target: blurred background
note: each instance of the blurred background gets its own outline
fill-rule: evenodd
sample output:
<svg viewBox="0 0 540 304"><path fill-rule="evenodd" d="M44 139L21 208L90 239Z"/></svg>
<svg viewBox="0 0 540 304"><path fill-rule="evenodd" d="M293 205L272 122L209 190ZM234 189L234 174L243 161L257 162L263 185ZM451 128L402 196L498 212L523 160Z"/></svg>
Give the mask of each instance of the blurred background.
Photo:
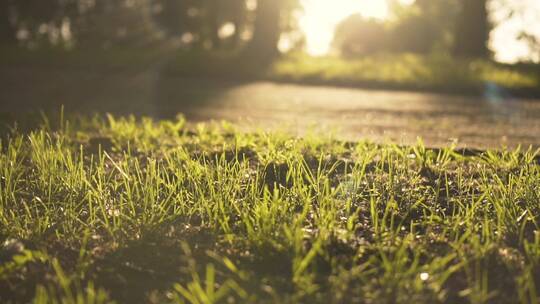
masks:
<svg viewBox="0 0 540 304"><path fill-rule="evenodd" d="M479 148L524 145L540 146L540 2L535 0L139 0L2 0L0 4L0 120L4 129L16 122L31 121L37 112L58 112L62 104L67 112L84 114L101 113L172 118L181 113L192 121L229 120L246 129L285 127L301 135L314 128L335 129L339 137L348 140L367 138L379 141L390 140L403 144L414 143L419 135L429 145L445 145L449 143Z"/></svg>

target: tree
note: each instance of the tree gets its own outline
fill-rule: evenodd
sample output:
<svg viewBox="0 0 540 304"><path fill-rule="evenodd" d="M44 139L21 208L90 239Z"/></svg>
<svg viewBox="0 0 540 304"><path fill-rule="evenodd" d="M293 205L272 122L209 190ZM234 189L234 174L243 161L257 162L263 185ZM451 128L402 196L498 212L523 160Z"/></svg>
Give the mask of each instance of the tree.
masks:
<svg viewBox="0 0 540 304"><path fill-rule="evenodd" d="M400 1L394 0L390 0L392 10L394 14L394 20L390 21L391 34L390 43L392 50L398 52L409 52L425 54L434 51L449 51L452 46L456 18L459 11L460 0L417 0L411 5L403 5Z"/></svg>
<svg viewBox="0 0 540 304"><path fill-rule="evenodd" d="M389 32L383 23L372 19L368 19L359 14L354 14L341 22L337 27L335 31L333 45L343 56L350 57L367 55L380 52L389 51L390 37Z"/></svg>
<svg viewBox="0 0 540 304"><path fill-rule="evenodd" d="M195 21L196 17L193 12L190 15L190 9L193 10L198 8L194 1L178 0L153 0L152 4L155 8L153 14L153 18L157 25L170 36L180 36L186 32L191 32L195 31Z"/></svg>
<svg viewBox="0 0 540 304"><path fill-rule="evenodd" d="M74 38L78 46L93 47L109 47L115 45L120 45L134 47L152 43L159 39L159 31L152 19L150 0L133 0L129 1L117 0L95 0L84 12L74 17L72 21L73 26Z"/></svg>
<svg viewBox="0 0 540 304"><path fill-rule="evenodd" d="M234 49L239 47L241 34L248 26L249 18L245 0L151 0L154 7L153 19L169 36L176 37L189 33L193 40L187 45L194 48L201 48L220 49L225 47ZM226 24L232 24L234 27L234 32L226 37L219 36L220 30Z"/></svg>
<svg viewBox="0 0 540 304"><path fill-rule="evenodd" d="M481 58L488 57L490 53L488 48L489 34L491 30L491 26L488 19L487 4L487 0L462 0L459 15L457 19L457 24L454 36L454 43L453 52L456 57Z"/></svg>
<svg viewBox="0 0 540 304"><path fill-rule="evenodd" d="M231 4L225 7L226 10L229 14L230 20L234 25L235 31L231 39L231 45L233 49L239 47L241 40L241 35L247 25L247 19L248 13L245 0L232 0Z"/></svg>
<svg viewBox="0 0 540 304"><path fill-rule="evenodd" d="M7 0L2 0L4 1L0 1L0 44L13 44L16 40L16 30L12 22L12 17L11 15L13 7L11 1Z"/></svg>
<svg viewBox="0 0 540 304"><path fill-rule="evenodd" d="M17 40L17 34L19 30L25 30L24 38L20 41L26 43L41 41L46 41L51 38L47 36L48 32L47 29L54 26L56 21L58 21L58 13L61 9L62 3L58 0L2 0L0 6L0 14L1 18L0 25L0 34L7 43L11 43Z"/></svg>
<svg viewBox="0 0 540 304"><path fill-rule="evenodd" d="M257 3L256 15L254 25L253 36L246 50L247 54L256 54L258 58L271 59L278 54L278 44L281 33L281 20L284 1L282 0L259 0Z"/></svg>
<svg viewBox="0 0 540 304"><path fill-rule="evenodd" d="M518 37L519 40L523 41L527 44L531 54L530 55L531 58L529 60L533 60L539 61L540 59L540 37L534 34L529 33L525 31L523 31Z"/></svg>
<svg viewBox="0 0 540 304"><path fill-rule="evenodd" d="M334 46L345 56L356 56L383 52L406 53L428 54L434 51L451 51L454 29L460 0L417 0L411 5L405 5L399 0L389 0L392 17L385 21L378 21L363 17L359 14L353 15L339 24L336 30L334 41Z"/></svg>

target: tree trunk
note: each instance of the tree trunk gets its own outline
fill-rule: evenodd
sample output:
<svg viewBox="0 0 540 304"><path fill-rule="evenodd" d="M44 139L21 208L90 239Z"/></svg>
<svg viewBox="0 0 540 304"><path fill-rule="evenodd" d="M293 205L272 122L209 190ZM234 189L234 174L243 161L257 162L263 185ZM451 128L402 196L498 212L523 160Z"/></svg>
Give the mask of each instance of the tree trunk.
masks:
<svg viewBox="0 0 540 304"><path fill-rule="evenodd" d="M10 17L11 9L11 5L10 1L3 0L5 1L0 1L0 45L8 45L16 43L16 30L13 24L11 24Z"/></svg>
<svg viewBox="0 0 540 304"><path fill-rule="evenodd" d="M486 4L487 0L462 0L461 11L457 20L454 45L454 55L459 57L474 58L484 58L489 56L488 44L489 40L489 35L491 27L488 18L487 6Z"/></svg>
<svg viewBox="0 0 540 304"><path fill-rule="evenodd" d="M236 50L239 46L241 41L241 34L244 29L246 13L246 4L244 0L235 0L233 3L235 12L233 15L232 23L234 24L235 30L233 35L231 38L231 48Z"/></svg>
<svg viewBox="0 0 540 304"><path fill-rule="evenodd" d="M278 44L281 33L281 24L282 0L259 0L257 4L256 18L254 24L253 36L246 50L248 54L255 56L262 61L271 60L279 54L278 48Z"/></svg>
<svg viewBox="0 0 540 304"><path fill-rule="evenodd" d="M209 0L206 4L206 19L204 23L208 33L208 37L210 40L212 45L212 49L221 49L221 38L219 37L220 21L219 11L220 9L218 0Z"/></svg>

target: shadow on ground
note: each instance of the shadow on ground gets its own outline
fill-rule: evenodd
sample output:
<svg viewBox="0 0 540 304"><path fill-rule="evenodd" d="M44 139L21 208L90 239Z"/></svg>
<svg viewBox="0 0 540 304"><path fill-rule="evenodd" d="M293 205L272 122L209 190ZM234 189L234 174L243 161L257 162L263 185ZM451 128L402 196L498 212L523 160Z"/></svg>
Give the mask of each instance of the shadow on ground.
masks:
<svg viewBox="0 0 540 304"><path fill-rule="evenodd" d="M356 140L366 138L378 141L391 140L400 144L414 144L419 136L430 146L443 146L455 141L463 147L490 148L538 145L540 141L540 102L508 98L482 98L451 96L436 94L353 89L317 86L307 86L266 82L242 82L237 80L193 78L175 78L162 73L166 61L141 71L111 72L88 71L79 69L49 69L26 66L2 68L0 80L4 85L0 91L0 115L4 128L15 120L23 122L42 110L57 113L63 104L67 113L109 113L120 115L150 116L157 118L173 118L180 112L191 121L224 120L232 121L249 130L256 128L284 128L301 135L312 129L336 130L338 137L347 140Z"/></svg>

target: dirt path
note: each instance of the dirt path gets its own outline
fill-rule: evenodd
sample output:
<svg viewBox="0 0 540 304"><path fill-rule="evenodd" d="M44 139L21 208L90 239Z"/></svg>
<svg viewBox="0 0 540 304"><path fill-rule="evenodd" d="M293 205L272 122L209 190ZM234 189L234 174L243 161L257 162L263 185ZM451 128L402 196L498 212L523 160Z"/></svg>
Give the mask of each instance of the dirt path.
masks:
<svg viewBox="0 0 540 304"><path fill-rule="evenodd" d="M185 81L177 93L167 96L172 102L158 106L163 116L174 112L178 105L183 105L182 111L191 119L199 120L220 119L234 121L247 128L260 127L287 128L302 134L308 129L316 130L335 130L339 137L349 140L368 138L379 141L390 140L404 144L416 143L417 137L422 137L427 144L433 146L440 146L456 140L462 146L478 148L525 145L540 146L540 102L531 100L493 99L462 97L417 93L380 91L326 87L316 87L259 82L247 84L225 84L221 82L202 83L193 81ZM196 101L192 103L181 102L187 100Z"/></svg>
<svg viewBox="0 0 540 304"><path fill-rule="evenodd" d="M459 97L431 94L292 85L267 82L242 83L233 81L171 78L160 76L154 68L148 72L132 74L109 74L80 71L56 71L19 68L1 71L0 79L5 85L0 91L1 114L6 115L21 113L22 109L57 108L63 103L69 111L147 115L160 118L172 118L178 113L184 113L189 119L197 121L216 120L227 120L235 122L246 128L286 128L302 135L307 130L335 130L339 137L348 140L355 140L367 138L379 141L390 140L402 144L413 144L419 135L429 146L440 146L456 140L463 146L480 148L525 145L540 146L540 101L499 98L490 99Z"/></svg>

